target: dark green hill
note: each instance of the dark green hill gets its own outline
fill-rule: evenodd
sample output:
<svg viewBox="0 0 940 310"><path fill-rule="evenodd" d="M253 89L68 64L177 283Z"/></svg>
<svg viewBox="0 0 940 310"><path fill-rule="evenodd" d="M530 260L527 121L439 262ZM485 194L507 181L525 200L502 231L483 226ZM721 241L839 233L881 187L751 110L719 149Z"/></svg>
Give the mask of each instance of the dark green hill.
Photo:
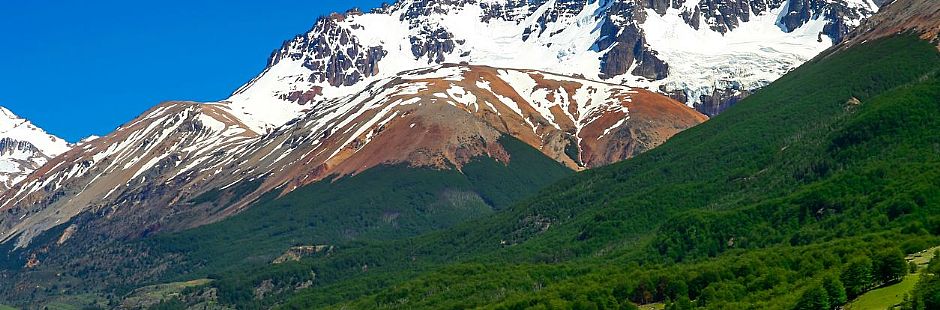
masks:
<svg viewBox="0 0 940 310"><path fill-rule="evenodd" d="M940 231L940 54L934 46L906 35L868 43L810 62L704 124L680 134L661 147L626 162L577 174L510 208L454 228L403 241L353 245L333 254L275 268L244 270L219 276L220 301L248 306L272 305L293 291L259 301L246 294L268 279L286 288L316 273L316 285L298 292L285 306L304 308L334 304L363 308L463 308L497 304L509 308L623 308L637 303L688 300L707 308L789 308L813 282L839 277L844 266L858 257L877 257L883 248L899 248L910 253L940 241L935 235ZM862 287L880 284L871 280Z"/></svg>

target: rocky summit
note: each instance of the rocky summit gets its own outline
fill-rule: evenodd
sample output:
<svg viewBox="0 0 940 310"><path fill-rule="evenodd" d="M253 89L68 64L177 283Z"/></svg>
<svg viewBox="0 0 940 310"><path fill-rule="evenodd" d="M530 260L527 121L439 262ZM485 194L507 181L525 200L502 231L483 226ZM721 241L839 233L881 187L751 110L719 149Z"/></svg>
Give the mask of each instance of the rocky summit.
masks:
<svg viewBox="0 0 940 310"><path fill-rule="evenodd" d="M715 115L753 91L767 84L836 43L865 18L878 11L878 4L869 0L687 0L667 1L649 0L433 1L402 0L367 13L355 10L320 18L310 31L285 42L281 48L273 53L264 72L242 88L229 100L234 109L262 122L279 123L291 115L275 115L252 109L251 101L273 100L290 109L301 110L317 98L335 98L353 93L374 81L408 69L442 63L466 63L512 68L527 68L644 88L669 95L708 115Z"/></svg>
<svg viewBox="0 0 940 310"><path fill-rule="evenodd" d="M63 140L47 133L30 122L14 114L5 108L0 107L0 190L5 191L56 156L69 149L71 145Z"/></svg>

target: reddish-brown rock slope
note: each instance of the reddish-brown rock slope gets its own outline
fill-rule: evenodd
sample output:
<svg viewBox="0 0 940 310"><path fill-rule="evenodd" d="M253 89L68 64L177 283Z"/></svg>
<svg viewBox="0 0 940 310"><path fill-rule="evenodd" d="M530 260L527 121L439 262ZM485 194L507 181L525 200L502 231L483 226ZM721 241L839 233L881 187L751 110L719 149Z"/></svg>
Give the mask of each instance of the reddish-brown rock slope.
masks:
<svg viewBox="0 0 940 310"><path fill-rule="evenodd" d="M403 164L440 169L459 169L472 159L483 155L505 163L514 160L498 141L503 135L513 136L574 170L610 164L653 148L680 131L705 121L707 117L672 99L644 90L536 71L460 65L447 65L405 72L395 77L376 81L357 94L312 104L305 115L265 134L257 134L231 114L224 104L173 102L160 105L106 137L88 143L52 160L18 187L0 196L0 239L26 245L35 235L84 213L95 214L90 221L70 231L79 234L87 230L126 238L163 230L175 230L205 224L235 214L264 193L277 189L284 193L331 176L352 175L379 165ZM222 209L188 203L195 197L210 190L221 191ZM261 184L240 195L227 194L234 186L248 182Z"/></svg>

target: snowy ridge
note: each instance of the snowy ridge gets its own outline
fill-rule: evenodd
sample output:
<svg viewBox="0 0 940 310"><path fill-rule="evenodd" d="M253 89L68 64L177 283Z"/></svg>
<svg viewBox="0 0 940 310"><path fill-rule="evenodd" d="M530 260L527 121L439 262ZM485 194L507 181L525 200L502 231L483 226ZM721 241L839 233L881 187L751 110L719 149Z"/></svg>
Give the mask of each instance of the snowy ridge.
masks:
<svg viewBox="0 0 940 310"><path fill-rule="evenodd" d="M0 190L6 190L46 163L49 159L65 152L71 148L70 144L63 140L47 133L26 120L16 115L6 108L0 107Z"/></svg>
<svg viewBox="0 0 940 310"><path fill-rule="evenodd" d="M39 170L31 174L14 188L0 196L0 209L9 210L0 221L0 240L7 241L18 234L25 243L37 233L66 221L79 213L103 207L138 203L149 198L159 185L174 184L181 187L175 191L161 198L173 200L187 184L191 186L204 181L196 171L184 171L188 167L201 166L203 170L218 169L233 164L234 157L215 155L250 141L258 135L216 106L196 103L167 103L156 107L137 119L121 127L106 137L84 140L71 151L53 159ZM155 199L154 203L167 203L167 200Z"/></svg>
<svg viewBox="0 0 940 310"><path fill-rule="evenodd" d="M311 31L286 42L272 57L264 72L238 90L226 103L234 112L255 128L272 128L296 117L316 102L344 97L357 93L373 82L396 75L400 72L445 63L458 63L539 70L644 88L670 95L710 115L719 112L703 105L718 91L729 91L735 97L764 86L832 45L861 20L878 10L871 0L747 0L741 8L719 0L678 0L664 7L650 6L644 1L624 0L537 1L485 0L424 1L402 0L392 5L367 13L353 11L321 18Z"/></svg>
<svg viewBox="0 0 940 310"><path fill-rule="evenodd" d="M69 143L62 139L49 134L26 120L16 115L12 112L4 107L0 107L0 138L7 138L20 141L27 141L34 145L38 150L49 156L55 156L65 152L70 149Z"/></svg>

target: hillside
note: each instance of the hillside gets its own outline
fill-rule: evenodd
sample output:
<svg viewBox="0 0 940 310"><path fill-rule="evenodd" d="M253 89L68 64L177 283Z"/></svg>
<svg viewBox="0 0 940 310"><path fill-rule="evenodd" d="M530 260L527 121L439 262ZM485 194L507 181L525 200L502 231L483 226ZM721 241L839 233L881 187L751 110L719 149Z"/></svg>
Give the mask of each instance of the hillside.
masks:
<svg viewBox="0 0 940 310"><path fill-rule="evenodd" d="M275 192L266 195L250 208L230 219L174 234L161 234L141 240L129 239L115 240L106 235L79 235L72 231L75 223L97 219L92 215L82 215L69 224L58 226L37 236L34 242L42 247L14 249L12 243L4 244L2 266L13 285L0 289L3 299L23 303L56 300L62 296L89 294L105 295L106 289L133 287L159 279L177 278L251 268L269 264L293 246L336 246L347 243L390 241L448 227L501 210L573 171L511 136L503 136L497 141L512 161L504 162L485 156L471 157L460 170L410 166L402 164L378 166L353 176L336 176L301 187L281 197ZM211 191L186 202L192 205L206 205L206 209L221 208L224 195L244 195L260 184L236 185L227 192ZM50 286L64 289L49 291Z"/></svg>
<svg viewBox="0 0 940 310"><path fill-rule="evenodd" d="M475 257L464 263L445 267L364 296L334 297L352 287L361 288L367 281L346 280L321 288L308 289L291 302L300 305L345 304L355 308L376 305L437 308L462 305L608 305L649 302L678 297L646 285L649 296L642 292L644 279L654 283L664 276L686 282L688 297L702 306L719 309L731 307L788 308L813 279L837 270L854 256L875 254L876 249L896 247L912 253L937 242L938 182L937 142L940 54L929 44L907 36L875 42L802 68L708 123L679 136L659 149L625 163L584 173L547 189L539 196L486 223L477 223L458 232L427 237L408 251L425 254L429 261L443 263L463 252ZM339 266L327 261L312 266L323 274ZM768 285L748 281L773 275L784 277ZM714 131L737 129L733 140ZM840 87L821 82L840 76ZM752 260L761 261L764 268L755 268ZM852 107L853 96L862 104ZM364 261L383 259L369 255Z"/></svg>
<svg viewBox="0 0 940 310"><path fill-rule="evenodd" d="M170 102L159 105L110 134L72 149L24 179L19 188L0 194L0 241L14 243L17 248L28 247L36 236L66 222L71 226L69 237L134 239L166 231L178 231L215 222L243 211L267 193L283 195L304 186L332 177L352 176L382 165L401 165L458 171L471 160L484 155L506 164L514 160L497 141L504 135L518 139L550 158L574 170L610 164L654 148L678 132L705 121L706 117L674 100L648 91L537 71L456 65L448 65L404 72L399 76L378 82L352 97L318 103L317 109L268 133L257 133L221 105L186 102ZM195 199L217 191L213 201Z"/></svg>
<svg viewBox="0 0 940 310"><path fill-rule="evenodd" d="M909 34L869 42L805 65L715 119L678 135L664 145L627 162L579 173L504 211L454 228L401 242L361 245L290 265L232 272L211 286L219 289L219 301L243 305L270 305L291 295L297 283L316 273L315 286L301 290L285 304L288 308L334 305L338 307L442 308L483 306L528 307L619 306L685 297L704 307L720 309L729 307L790 308L811 284L835 273L855 257L880 257L880 249L896 248L911 253L937 244L938 174L937 149L940 55L934 45ZM249 292L267 280L289 290L257 301ZM683 289L665 290L673 282Z"/></svg>

